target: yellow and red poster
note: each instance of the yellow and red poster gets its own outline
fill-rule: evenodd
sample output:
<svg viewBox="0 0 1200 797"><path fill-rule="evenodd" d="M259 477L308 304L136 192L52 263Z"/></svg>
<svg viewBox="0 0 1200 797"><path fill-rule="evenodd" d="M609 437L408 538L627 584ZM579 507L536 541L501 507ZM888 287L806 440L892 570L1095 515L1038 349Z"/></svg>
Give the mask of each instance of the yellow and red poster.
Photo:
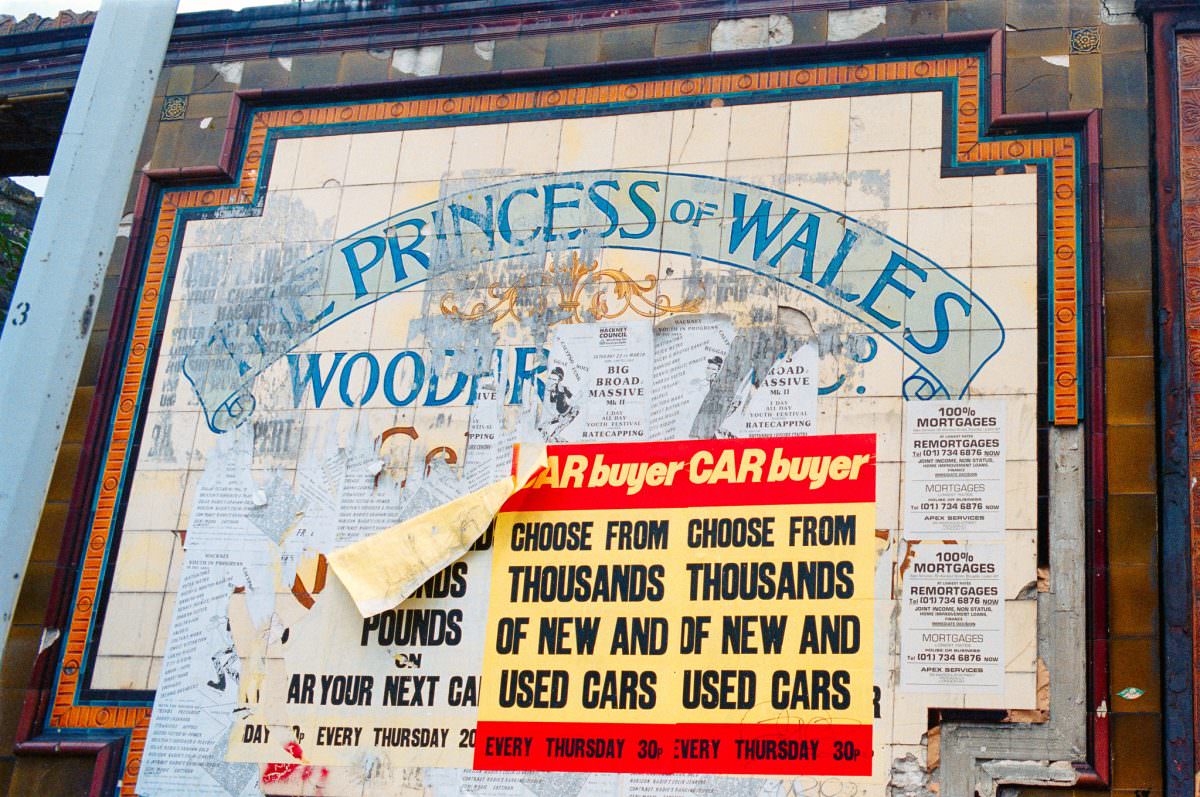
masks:
<svg viewBox="0 0 1200 797"><path fill-rule="evenodd" d="M875 483L874 434L837 436L558 446L549 449L546 469L507 502L496 520L490 597L474 760L475 769L659 773L870 775L871 769Z"/></svg>

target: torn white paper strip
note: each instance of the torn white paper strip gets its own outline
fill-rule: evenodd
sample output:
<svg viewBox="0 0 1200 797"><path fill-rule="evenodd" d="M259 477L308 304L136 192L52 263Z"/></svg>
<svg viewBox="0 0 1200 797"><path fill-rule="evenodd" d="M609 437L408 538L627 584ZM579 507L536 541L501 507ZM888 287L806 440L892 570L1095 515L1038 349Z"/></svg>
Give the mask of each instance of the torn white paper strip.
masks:
<svg viewBox="0 0 1200 797"><path fill-rule="evenodd" d="M429 511L333 552L328 558L330 567L346 588L363 617L369 617L397 606L433 575L465 554L486 530L505 501L546 464L545 447L522 448L514 475L505 477Z"/></svg>

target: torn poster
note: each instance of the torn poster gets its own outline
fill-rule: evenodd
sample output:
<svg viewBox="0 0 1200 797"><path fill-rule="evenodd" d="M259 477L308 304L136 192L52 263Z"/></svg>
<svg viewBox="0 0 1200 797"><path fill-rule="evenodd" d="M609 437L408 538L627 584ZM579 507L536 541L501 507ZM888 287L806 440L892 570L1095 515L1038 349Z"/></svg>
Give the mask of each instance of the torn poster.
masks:
<svg viewBox="0 0 1200 797"><path fill-rule="evenodd" d="M650 406L650 439L685 439L689 437L695 419L711 386L722 369L734 336L732 323L727 317L710 315L691 315L668 319L656 326L654 334L654 378Z"/></svg>
<svg viewBox="0 0 1200 797"><path fill-rule="evenodd" d="M733 410L719 428L719 434L728 437L756 437L782 435L811 435L816 431L818 386L817 382L819 358L816 343L800 347L790 354L779 358L756 385L753 372L747 374L737 391Z"/></svg>
<svg viewBox="0 0 1200 797"><path fill-rule="evenodd" d="M394 608L430 578L466 553L484 533L505 501L545 464L545 448L532 447L514 461L514 473L411 519L328 554L329 563L364 618Z"/></svg>
<svg viewBox="0 0 1200 797"><path fill-rule="evenodd" d="M250 435L239 433L224 441L200 480L186 542L186 556L136 791L145 797L168 797L185 793L202 797L240 797L257 793L258 765L230 763L225 758L225 739L245 707L242 659L253 651L236 649L230 609L235 595L248 598L243 605L255 626L270 629L269 618L273 601L279 529L265 530L253 522L256 486L250 477ZM294 519L279 519L285 534ZM292 508L294 498L282 502Z"/></svg>

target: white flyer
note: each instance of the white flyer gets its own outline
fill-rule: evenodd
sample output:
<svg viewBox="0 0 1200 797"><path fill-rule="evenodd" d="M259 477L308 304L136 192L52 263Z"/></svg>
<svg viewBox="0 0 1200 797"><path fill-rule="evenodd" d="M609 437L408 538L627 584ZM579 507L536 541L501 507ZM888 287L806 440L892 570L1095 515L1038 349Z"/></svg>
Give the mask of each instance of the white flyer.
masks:
<svg viewBox="0 0 1200 797"><path fill-rule="evenodd" d="M998 540L1005 530L1005 403L999 399L984 400L909 402L905 405L904 463L905 467L904 536L910 539L961 539Z"/></svg>
<svg viewBox="0 0 1200 797"><path fill-rule="evenodd" d="M959 694L994 694L1002 691L1004 672L1004 606L1003 583L1004 546L1000 544L940 544L927 542L913 545L904 567L901 624L901 690L908 692L951 692Z"/></svg>
<svg viewBox="0 0 1200 797"><path fill-rule="evenodd" d="M721 370L733 339L733 324L728 318L714 315L683 315L669 318L657 324L654 330L654 360L650 410L650 438L658 440L687 439L706 396Z"/></svg>
<svg viewBox="0 0 1200 797"><path fill-rule="evenodd" d="M783 435L810 435L816 432L819 358L818 348L814 343L800 347L790 354L777 360L758 384L753 386L748 377L739 388L735 408L718 429L722 435L732 437L757 437Z"/></svg>
<svg viewBox="0 0 1200 797"><path fill-rule="evenodd" d="M556 328L551 342L540 428L547 442L584 442L645 439L649 423L649 400L654 362L653 324L646 320L635 322L580 324Z"/></svg>

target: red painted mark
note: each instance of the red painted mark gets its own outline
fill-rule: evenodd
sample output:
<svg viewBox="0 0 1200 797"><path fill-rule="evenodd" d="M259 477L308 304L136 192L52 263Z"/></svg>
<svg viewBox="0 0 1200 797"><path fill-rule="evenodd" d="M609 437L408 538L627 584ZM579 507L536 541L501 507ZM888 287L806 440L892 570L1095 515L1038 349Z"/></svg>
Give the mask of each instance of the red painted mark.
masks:
<svg viewBox="0 0 1200 797"><path fill-rule="evenodd" d="M270 763L264 769L261 780L263 784L275 783L289 779L301 768L301 764L291 763ZM284 747L285 751L296 759L302 759L302 749L296 741L289 741ZM311 767L305 765L302 778L306 780Z"/></svg>
<svg viewBox="0 0 1200 797"><path fill-rule="evenodd" d="M265 768L262 775L261 782L265 784L275 783L289 779L301 765L295 764L270 763Z"/></svg>

